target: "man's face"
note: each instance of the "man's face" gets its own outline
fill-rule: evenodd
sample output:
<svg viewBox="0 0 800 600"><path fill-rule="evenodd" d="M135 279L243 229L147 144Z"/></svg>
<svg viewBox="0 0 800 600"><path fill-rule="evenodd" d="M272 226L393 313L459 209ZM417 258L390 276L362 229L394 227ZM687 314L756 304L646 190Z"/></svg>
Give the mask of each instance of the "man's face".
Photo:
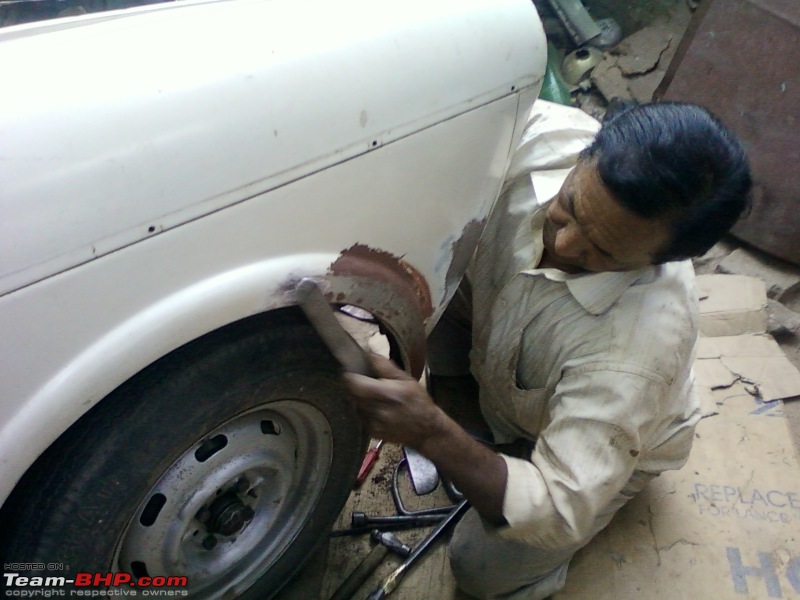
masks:
<svg viewBox="0 0 800 600"><path fill-rule="evenodd" d="M669 226L663 221L646 219L634 214L617 202L600 178L594 162L579 161L562 186L558 194L550 201L546 214L543 233L545 252L541 266L554 266L568 272L589 271L595 272L632 270L652 264L653 257L670 238Z"/></svg>

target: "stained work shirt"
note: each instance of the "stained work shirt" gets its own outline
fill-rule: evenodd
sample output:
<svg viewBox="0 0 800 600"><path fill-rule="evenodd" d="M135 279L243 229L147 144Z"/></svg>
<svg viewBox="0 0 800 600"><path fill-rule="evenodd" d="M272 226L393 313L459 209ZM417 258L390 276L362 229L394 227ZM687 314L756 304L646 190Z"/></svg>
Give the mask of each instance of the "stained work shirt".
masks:
<svg viewBox="0 0 800 600"><path fill-rule="evenodd" d="M503 456L509 469L503 511L509 525L501 534L545 548L558 548L585 540L596 533L595 520L619 495L634 475L681 468L688 456L700 409L692 385L691 367L697 332L697 303L691 262L676 262L625 272L567 274L556 269L537 269L543 253L542 228L546 206L540 206L541 193L550 199L598 128L597 121L578 110L539 101L534 107L505 186L471 266L470 279L481 283L473 286L473 344L470 367L480 385L480 407L498 443L520 438L537 439L530 460Z"/></svg>

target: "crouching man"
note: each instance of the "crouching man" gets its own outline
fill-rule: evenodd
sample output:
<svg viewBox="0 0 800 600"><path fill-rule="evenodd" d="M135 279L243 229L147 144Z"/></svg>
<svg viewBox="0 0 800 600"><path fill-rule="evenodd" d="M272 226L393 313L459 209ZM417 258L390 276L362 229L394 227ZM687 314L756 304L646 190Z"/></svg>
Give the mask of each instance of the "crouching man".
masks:
<svg viewBox="0 0 800 600"><path fill-rule="evenodd" d="M479 386L480 410L498 447L480 444L432 400L424 388L387 359L373 358L379 378L345 375L373 436L413 447L433 461L467 498L472 507L456 529L450 545L451 564L459 586L474 597L539 600L563 588L571 556L609 523L615 513L661 471L680 468L687 460L699 411L690 376L697 331L697 303L691 257L703 254L729 230L745 208L751 183L746 157L735 137L702 107L680 103L656 103L622 108L599 124L579 110L537 101L464 284L438 328L431 351L432 370L459 363L443 355L465 350L458 340L470 338L468 367ZM525 451L505 453L496 448L513 442Z"/></svg>

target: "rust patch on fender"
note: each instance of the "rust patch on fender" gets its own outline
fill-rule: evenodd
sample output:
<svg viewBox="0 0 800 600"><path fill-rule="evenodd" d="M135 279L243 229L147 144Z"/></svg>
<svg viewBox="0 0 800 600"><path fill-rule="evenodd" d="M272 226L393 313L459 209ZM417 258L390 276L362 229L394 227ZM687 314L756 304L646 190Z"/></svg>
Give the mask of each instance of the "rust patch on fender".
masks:
<svg viewBox="0 0 800 600"><path fill-rule="evenodd" d="M330 272L335 275L361 276L388 283L398 291L407 290L419 307L424 318L427 319L433 312L431 293L427 282L421 273L403 259L388 252L374 249L362 244L356 244L342 252L338 259L330 267Z"/></svg>

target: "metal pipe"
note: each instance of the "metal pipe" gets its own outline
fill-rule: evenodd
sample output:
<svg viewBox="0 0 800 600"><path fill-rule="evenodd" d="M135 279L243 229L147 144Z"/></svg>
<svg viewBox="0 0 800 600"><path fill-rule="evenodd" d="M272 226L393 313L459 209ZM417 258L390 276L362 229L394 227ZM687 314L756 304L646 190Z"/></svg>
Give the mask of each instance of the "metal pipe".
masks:
<svg viewBox="0 0 800 600"><path fill-rule="evenodd" d="M601 34L601 30L591 17L581 1L582 0L549 0L553 9L577 45L580 46Z"/></svg>
<svg viewBox="0 0 800 600"><path fill-rule="evenodd" d="M402 564L383 580L383 584L368 595L367 600L381 600L389 595L398 586L401 579L405 574L434 543L447 528L451 524L457 522L469 507L468 501L464 500L457 504L453 509L419 544Z"/></svg>

